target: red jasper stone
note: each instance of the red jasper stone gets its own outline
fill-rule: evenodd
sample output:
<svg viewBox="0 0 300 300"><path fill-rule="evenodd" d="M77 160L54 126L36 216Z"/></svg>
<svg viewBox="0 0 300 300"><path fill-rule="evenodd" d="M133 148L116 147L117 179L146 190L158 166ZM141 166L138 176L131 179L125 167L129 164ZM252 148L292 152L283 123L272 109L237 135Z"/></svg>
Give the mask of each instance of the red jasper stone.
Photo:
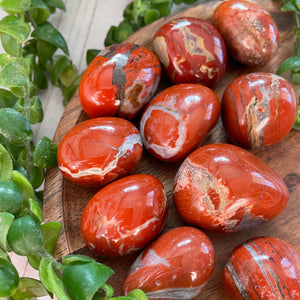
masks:
<svg viewBox="0 0 300 300"><path fill-rule="evenodd" d="M269 13L256 4L245 0L230 0L228 1L223 1L216 9L213 15L212 22L224 39L230 56L237 61L243 64L251 66L259 65L263 65L273 57L274 57L277 52L279 45L279 31L274 21Z"/></svg>
<svg viewBox="0 0 300 300"><path fill-rule="evenodd" d="M250 240L237 247L232 253L228 261L225 266L223 280L225 288L231 299L241 300L244 299L289 299L293 300L300 299L300 254L290 245L286 242L277 238L271 237L259 237Z"/></svg>
<svg viewBox="0 0 300 300"><path fill-rule="evenodd" d="M87 186L100 186L108 183L118 178L128 175L134 171L138 164L141 158L143 149L141 137L137 128L128 121L124 119L113 117L103 117L88 120L78 124L67 133L63 138L58 148L57 157L59 169L66 178L77 184Z"/></svg>
<svg viewBox="0 0 300 300"><path fill-rule="evenodd" d="M164 90L152 100L143 113L140 123L140 130L145 148L155 157L164 161L171 162L176 162L182 160L204 140L211 129L215 126L220 114L220 104L217 95L210 89L204 86L197 84L181 84L172 86Z"/></svg>
<svg viewBox="0 0 300 300"><path fill-rule="evenodd" d="M201 231L195 228L186 226L175 228L161 235L142 252L131 267L123 286L123 291L125 295L132 290L138 288L143 290L147 295L149 299L192 299L199 295L199 294L210 278L214 270L215 258L213 246L207 236Z"/></svg>
<svg viewBox="0 0 300 300"><path fill-rule="evenodd" d="M128 119L132 119L150 100L153 96L158 86L161 76L161 66L159 60L151 51L144 47L128 43L112 45L102 50L96 58L89 65L83 75L79 87L79 92L80 102L85 112L91 117L112 116L116 116Z"/></svg>
<svg viewBox="0 0 300 300"><path fill-rule="evenodd" d="M292 86L283 78L274 74L268 73L249 73L241 76L235 79L225 90L222 98L221 111L222 121L225 129L229 137L234 143L246 148L257 149L273 145L279 142L289 133L293 126L297 112L297 100Z"/></svg>
<svg viewBox="0 0 300 300"><path fill-rule="evenodd" d="M144 247L159 234L164 224L166 218L168 207L168 201L162 183L156 178L150 175L140 174L125 177L113 182L101 189L88 203L84 210L81 220L81 230L83 238L88 247L99 254L105 256L121 256L129 254Z"/></svg>
<svg viewBox="0 0 300 300"><path fill-rule="evenodd" d="M274 218L282 212L287 204L289 196L287 186L277 173L269 166L257 157L249 152L236 146L228 144L210 144L197 149L186 158L180 167L176 175L173 193L173 197L174 203L181 217L189 224L197 226L209 230L226 233L250 228L263 222Z"/></svg>
<svg viewBox="0 0 300 300"><path fill-rule="evenodd" d="M225 44L221 36L215 28L209 23L203 20L191 17L183 17L171 21L164 25L156 32L153 44L153 50L161 61L171 82L175 84L184 83L199 83L207 86L211 88L215 86L224 76L227 64L227 53Z"/></svg>

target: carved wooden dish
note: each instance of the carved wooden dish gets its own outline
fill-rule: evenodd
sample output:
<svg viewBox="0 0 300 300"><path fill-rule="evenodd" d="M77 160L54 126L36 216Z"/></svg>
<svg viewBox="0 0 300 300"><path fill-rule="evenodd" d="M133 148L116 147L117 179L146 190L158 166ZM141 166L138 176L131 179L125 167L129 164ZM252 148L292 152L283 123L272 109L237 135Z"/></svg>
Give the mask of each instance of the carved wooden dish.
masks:
<svg viewBox="0 0 300 300"><path fill-rule="evenodd" d="M282 142L266 150L254 153L277 171L289 187L290 197L288 205L282 214L273 220L251 230L225 235L206 232L214 245L216 256L216 266L212 277L198 299L227 299L222 286L222 275L224 265L234 247L251 237L266 235L277 237L283 239L300 251L300 208L298 202L300 191L300 132L292 130ZM115 273L109 281L119 294L124 279L130 266L138 253L120 258L105 258L99 257L85 247L80 232L80 220L82 211L89 200L98 190L77 186L63 178L57 167L47 171L44 194L45 198L44 209L45 221L60 221L63 225L63 231L60 237L56 254L57 258L72 253L86 254L113 268ZM255 71L276 72L279 65L285 58L293 55L294 32L293 18L291 14L280 12L281 1L261 0L255 0L259 5L269 11L274 19L279 29L281 41L277 56L264 66L260 68L248 68L234 62L230 61L224 78L215 90L220 99L226 86L239 75ZM167 193L170 206L167 222L163 231L185 224L178 215L172 203L172 189L174 177L179 165L161 162L150 156L145 150L138 168L135 173L146 173L155 176L161 180ZM151 49L151 45L154 34L159 27L171 19L181 16L189 16L198 17L210 21L214 9L222 1L212 1L206 4L202 4L177 14L157 21L132 35L127 41L142 45ZM86 114L82 111L77 92L66 108L55 134L54 141L58 144L66 133L78 123L86 119ZM204 144L216 142L229 142L223 129L220 119L217 125L206 139Z"/></svg>

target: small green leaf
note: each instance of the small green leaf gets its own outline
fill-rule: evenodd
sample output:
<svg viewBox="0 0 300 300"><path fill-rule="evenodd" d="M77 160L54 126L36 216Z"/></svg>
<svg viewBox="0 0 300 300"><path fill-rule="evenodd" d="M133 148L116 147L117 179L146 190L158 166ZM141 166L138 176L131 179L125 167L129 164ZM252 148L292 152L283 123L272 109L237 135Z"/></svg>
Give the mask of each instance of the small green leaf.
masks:
<svg viewBox="0 0 300 300"><path fill-rule="evenodd" d="M0 215L0 229L1 227L0 234L0 244L3 249L7 250L7 234L12 223L15 217L11 214L7 212L1 212Z"/></svg>
<svg viewBox="0 0 300 300"><path fill-rule="evenodd" d="M0 32L8 34L21 43L25 42L28 38L31 30L30 25L17 17L13 15L11 15L4 17L0 22Z"/></svg>
<svg viewBox="0 0 300 300"><path fill-rule="evenodd" d="M56 52L57 48L56 46L46 41L42 40L38 40L37 45L37 53L39 60L39 65L41 66L45 66L47 62L51 59L55 52Z"/></svg>
<svg viewBox="0 0 300 300"><path fill-rule="evenodd" d="M33 166L30 178L30 182L33 188L36 189L40 187L44 180L45 176L45 172L44 168Z"/></svg>
<svg viewBox="0 0 300 300"><path fill-rule="evenodd" d="M23 202L23 196L21 188L11 180L7 180L5 181L0 181L0 212L7 212L12 214L16 216L21 210Z"/></svg>
<svg viewBox="0 0 300 300"><path fill-rule="evenodd" d="M30 197L32 199L36 198L35 197L33 188L31 184L28 180L23 174L16 170L13 170L11 178L12 182L13 181L22 189L23 193L23 202L29 201Z"/></svg>
<svg viewBox="0 0 300 300"><path fill-rule="evenodd" d="M70 86L63 89L63 104L66 105L70 100L74 94L78 87L79 86L82 75L82 73L79 75L78 75Z"/></svg>
<svg viewBox="0 0 300 300"><path fill-rule="evenodd" d="M36 124L42 122L43 118L44 117L42 104L38 96L34 96L28 101L30 102L25 104L25 99L23 98L19 98L14 107L16 110L26 116L28 108L30 110L29 119L28 121L32 124Z"/></svg>
<svg viewBox="0 0 300 300"><path fill-rule="evenodd" d="M61 55L62 56L57 56L57 60L53 69L51 76L51 83L54 85L56 85L58 81L59 80L62 73L67 66L70 62L70 60L68 57Z"/></svg>
<svg viewBox="0 0 300 300"><path fill-rule="evenodd" d="M34 162L35 166L41 167L44 168L49 168L53 167L57 165L57 149L58 147L53 141L46 137L42 137L37 143L35 148L34 155Z"/></svg>
<svg viewBox="0 0 300 300"><path fill-rule="evenodd" d="M26 69L22 64L13 62L15 63L10 63L4 66L0 75L0 85L6 87L24 87L29 81L29 74L28 74Z"/></svg>
<svg viewBox="0 0 300 300"><path fill-rule="evenodd" d="M36 27L38 28L36 28L32 33L32 37L45 41L53 45L58 48L59 48L65 53L69 56L69 52L68 47L64 38L58 30L52 26L52 24L48 22L46 22Z"/></svg>
<svg viewBox="0 0 300 300"><path fill-rule="evenodd" d="M0 3L0 7L8 13L11 14L18 14L23 13L28 10L29 10L31 4L31 0L1 0Z"/></svg>
<svg viewBox="0 0 300 300"><path fill-rule="evenodd" d="M50 291L52 291L56 296L59 300L69 300L69 298L65 293L65 292L62 279L61 278L57 273L53 266L53 261L52 261L48 264L47 268L48 276L48 283L51 289Z"/></svg>
<svg viewBox="0 0 300 300"><path fill-rule="evenodd" d="M29 11L35 23L35 24L39 25L45 22L49 17L51 13L49 8L47 4L44 1L40 0L31 0L31 7Z"/></svg>
<svg viewBox="0 0 300 300"><path fill-rule="evenodd" d="M129 296L136 300L147 300L148 298L144 292L140 289L135 289L131 291L130 291L127 296Z"/></svg>
<svg viewBox="0 0 300 300"><path fill-rule="evenodd" d="M17 288L19 283L19 276L18 272L14 266L11 262L2 258L0 258L0 284L1 282L0 289L0 298L4 297L8 297L12 295L13 295Z"/></svg>
<svg viewBox="0 0 300 300"><path fill-rule="evenodd" d="M25 140L32 138L33 134L30 123L28 121L24 116L24 115L11 108L2 108L0 111L0 133L9 140L9 142L13 144L22 146Z"/></svg>
<svg viewBox="0 0 300 300"><path fill-rule="evenodd" d="M5 148L1 143L0 146L0 181L5 181L11 179L12 174L13 170L13 163L11 158L9 154Z"/></svg>
<svg viewBox="0 0 300 300"><path fill-rule="evenodd" d="M153 9L157 9L162 17L167 16L171 13L171 10L173 2L172 0L153 0L152 3L152 7Z"/></svg>
<svg viewBox="0 0 300 300"><path fill-rule="evenodd" d="M277 74L280 75L288 71L292 70L296 68L300 68L300 56L293 56L288 58L281 63L277 71Z"/></svg>
<svg viewBox="0 0 300 300"><path fill-rule="evenodd" d="M48 81L46 76L44 72L44 69L37 65L34 65L33 70L34 74L33 81L36 86L40 89L46 89L48 86Z"/></svg>
<svg viewBox="0 0 300 300"><path fill-rule="evenodd" d="M150 9L146 11L145 14L144 18L145 22L146 25L150 24L160 18L160 12L156 9Z"/></svg>
<svg viewBox="0 0 300 300"><path fill-rule="evenodd" d="M63 265L67 265L76 262L82 262L80 263L95 261L94 259L88 256L76 254L72 254L74 255L69 255L62 258L62 263Z"/></svg>
<svg viewBox="0 0 300 300"><path fill-rule="evenodd" d="M300 130L300 106L298 106L298 110L295 122L293 126L294 129L299 130Z"/></svg>
<svg viewBox="0 0 300 300"><path fill-rule="evenodd" d="M86 60L87 65L89 65L95 57L99 54L100 50L96 49L89 49L88 51L87 49Z"/></svg>
<svg viewBox="0 0 300 300"><path fill-rule="evenodd" d="M53 292L53 291L48 275L48 267L51 263L52 262L45 258L42 258L40 262L39 269L39 276L41 280L41 281L45 287L48 291Z"/></svg>
<svg viewBox="0 0 300 300"><path fill-rule="evenodd" d="M49 6L53 7L58 8L65 11L66 10L64 2L61 0L44 0L45 3Z"/></svg>
<svg viewBox="0 0 300 300"><path fill-rule="evenodd" d="M127 19L124 19L113 32L113 38L116 43L120 43L126 39L132 34L134 33L134 31L130 23Z"/></svg>
<svg viewBox="0 0 300 300"><path fill-rule="evenodd" d="M76 300L85 300L92 299L97 290L105 283L110 276L114 273L112 269L108 267L95 261L91 261L89 262L74 262L66 265L63 271L63 283L65 288L71 299Z"/></svg>
<svg viewBox="0 0 300 300"><path fill-rule="evenodd" d="M17 290L13 295L13 299L16 300L21 300L28 299L31 297L35 298L42 297L50 295L49 294L43 285L40 281L32 278L22 277L19 281L19 285Z"/></svg>
<svg viewBox="0 0 300 300"><path fill-rule="evenodd" d="M0 108L2 108L13 107L16 102L18 98L13 95L10 91L3 89L0 88Z"/></svg>
<svg viewBox="0 0 300 300"><path fill-rule="evenodd" d="M12 56L13 56L17 57L19 54L21 49L20 47L20 43L14 38L10 35L5 33L1 33L1 40L2 46L6 53Z"/></svg>
<svg viewBox="0 0 300 300"><path fill-rule="evenodd" d="M34 216L30 215L26 215L21 217L14 219L9 229L7 236L7 241L9 246L15 253L19 255L24 256L35 254L39 252L43 249L43 239L41 231L40 224Z"/></svg>
<svg viewBox="0 0 300 300"><path fill-rule="evenodd" d="M292 12L298 12L297 6L291 1L290 1L286 3L282 6L281 10L285 12L291 11Z"/></svg>

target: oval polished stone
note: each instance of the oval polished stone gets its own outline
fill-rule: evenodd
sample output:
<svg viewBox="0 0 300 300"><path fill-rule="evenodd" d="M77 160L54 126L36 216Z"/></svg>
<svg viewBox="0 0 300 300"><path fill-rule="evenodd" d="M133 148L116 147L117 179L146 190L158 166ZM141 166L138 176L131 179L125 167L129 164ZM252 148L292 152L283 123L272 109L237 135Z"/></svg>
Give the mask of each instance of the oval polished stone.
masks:
<svg viewBox="0 0 300 300"><path fill-rule="evenodd" d="M249 228L276 217L283 211L287 204L289 196L287 186L277 173L269 166L257 157L249 152L236 146L228 144L210 144L197 149L186 158L180 167L176 175L173 191L173 197L174 203L181 217L189 224L194 225L209 230L226 233L245 229Z"/></svg>
<svg viewBox="0 0 300 300"><path fill-rule="evenodd" d="M57 157L59 169L66 178L77 184L87 186L101 186L121 177L128 175L135 170L141 158L143 149L141 137L136 127L128 121L124 119L113 117L102 117L88 120L78 124L67 133L63 138L58 148Z"/></svg>
<svg viewBox="0 0 300 300"><path fill-rule="evenodd" d="M85 112L91 117L114 116L131 119L148 103L155 93L161 78L161 65L157 57L148 49L144 47L129 43L111 45L101 51L96 58L92 61L83 74L79 87L79 92L80 102Z"/></svg>
<svg viewBox="0 0 300 300"><path fill-rule="evenodd" d="M161 235L142 252L133 264L125 281L123 287L123 293L126 294L132 290L138 288L143 290L147 295L149 299L192 299L199 295L213 273L215 262L215 258L213 246L207 236L201 231L195 228L186 226L175 228Z"/></svg>
<svg viewBox="0 0 300 300"><path fill-rule="evenodd" d="M293 300L300 299L300 254L290 245L286 242L280 239L272 237L259 237L250 240L237 247L232 253L228 261L225 266L223 280L225 288L231 299L241 300L244 299L258 300L263 299L288 299Z"/></svg>
<svg viewBox="0 0 300 300"><path fill-rule="evenodd" d="M223 78L227 65L227 53L225 44L219 32L209 23L203 20L191 17L183 17L170 21L164 25L156 32L153 43L153 50L162 63L170 80L173 84L186 83L199 83L212 88Z"/></svg>
<svg viewBox="0 0 300 300"><path fill-rule="evenodd" d="M81 222L81 230L83 238L87 246L99 254L105 256L121 256L129 254L144 247L160 233L165 221L168 209L168 201L162 183L156 178L150 175L141 174L131 175L113 182L101 189L87 204L82 215Z"/></svg>
<svg viewBox="0 0 300 300"><path fill-rule="evenodd" d="M143 140L143 144L150 153L157 158L169 162L176 162L182 160L204 140L209 132L217 123L220 113L220 104L217 95L210 89L204 86L197 84L182 84L172 86L164 90L153 99L144 111L140 123L140 132Z"/></svg>
<svg viewBox="0 0 300 300"><path fill-rule="evenodd" d="M289 133L293 126L297 112L297 99L292 86L283 78L271 73L263 73L259 72L242 75L229 84L225 90L222 98L221 111L222 121L225 129L230 139L236 144L246 148L255 149L259 149L277 144Z"/></svg>
<svg viewBox="0 0 300 300"><path fill-rule="evenodd" d="M216 9L213 15L212 22L224 39L230 56L237 61L243 64L250 66L263 65L271 59L277 52L279 45L279 32L276 24L269 13L258 5L249 1L243 0L231 0L227 1L223 1Z"/></svg>

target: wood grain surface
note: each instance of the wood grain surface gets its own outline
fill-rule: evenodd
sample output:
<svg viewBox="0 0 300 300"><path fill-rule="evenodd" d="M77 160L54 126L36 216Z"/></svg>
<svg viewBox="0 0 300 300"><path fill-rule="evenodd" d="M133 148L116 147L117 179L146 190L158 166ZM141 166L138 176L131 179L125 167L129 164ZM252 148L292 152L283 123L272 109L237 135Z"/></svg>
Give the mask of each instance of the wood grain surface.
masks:
<svg viewBox="0 0 300 300"><path fill-rule="evenodd" d="M276 218L251 230L228 234L219 234L206 232L214 245L216 256L216 266L212 278L197 299L228 299L222 287L222 274L224 265L234 247L249 238L266 235L277 237L283 239L300 251L300 208L298 203L300 192L300 132L292 130L282 142L270 148L254 153L277 171L285 181L289 189L290 195L288 206L282 214ZM116 293L120 293L121 286L130 266L138 253L119 258L101 258L86 248L80 235L80 220L82 211L89 200L97 191L97 189L84 188L76 185L63 178L58 168L53 168L47 172L45 184L44 199L45 197L44 209L45 221L60 221L63 225L63 230L59 240L56 255L58 259L65 255L72 253L86 254L113 268L116 274L108 281L115 288ZM249 68L234 62L230 61L224 78L215 90L220 99L226 86L239 75L256 71L275 72L282 61L293 54L294 32L294 20L292 14L280 12L281 1L257 0L255 2L270 12L280 30L280 47L277 55L269 63L262 67ZM165 187L170 205L167 221L163 231L185 224L178 215L172 203L172 189L174 177L180 164L172 164L159 161L149 155L145 149L142 160L134 173L144 173L153 175L160 179ZM211 1L155 22L132 35L127 41L143 45L151 49L153 36L158 28L164 23L171 19L181 16L194 16L210 21L214 9L222 1ZM78 123L86 119L86 114L82 111L77 92L66 108L55 134L54 141L58 144L66 133ZM215 142L229 142L223 129L220 119L215 127L203 144L207 144ZM164 88L168 84L164 78L160 88ZM138 123L138 119L133 121Z"/></svg>

